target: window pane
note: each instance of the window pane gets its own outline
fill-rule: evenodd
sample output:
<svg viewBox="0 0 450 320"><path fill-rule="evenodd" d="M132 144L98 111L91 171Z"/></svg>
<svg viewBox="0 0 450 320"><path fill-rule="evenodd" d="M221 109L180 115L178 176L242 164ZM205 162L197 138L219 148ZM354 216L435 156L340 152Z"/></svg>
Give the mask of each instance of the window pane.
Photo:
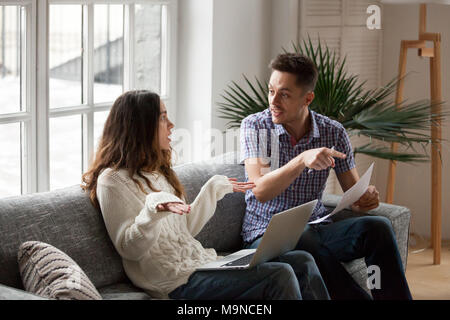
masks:
<svg viewBox="0 0 450 320"><path fill-rule="evenodd" d="M137 5L135 7L135 52L134 56L135 66L135 85L136 89L146 89L154 91L161 95L161 35L161 21L162 5Z"/></svg>
<svg viewBox="0 0 450 320"><path fill-rule="evenodd" d="M21 112L21 62L21 37L22 31L21 6L0 6L0 93L0 113Z"/></svg>
<svg viewBox="0 0 450 320"><path fill-rule="evenodd" d="M49 83L50 99L50 108L78 105L82 104L82 73L83 69L82 46L82 5L50 5L49 30L49 58L50 78Z"/></svg>
<svg viewBox="0 0 450 320"><path fill-rule="evenodd" d="M49 126L50 142L49 150L50 154L50 189L60 188L81 183L82 161L82 149L81 114L73 116L50 118Z"/></svg>
<svg viewBox="0 0 450 320"><path fill-rule="evenodd" d="M20 132L21 130L20 123L13 123L11 124L4 124L0 125L0 151L1 149L0 158L0 197L2 197L21 194L21 141Z"/></svg>
<svg viewBox="0 0 450 320"><path fill-rule="evenodd" d="M94 152L96 152L98 146L99 140L103 132L104 125L109 114L109 111L105 111L103 112L95 112L94 115Z"/></svg>
<svg viewBox="0 0 450 320"><path fill-rule="evenodd" d="M95 5L94 10L94 99L94 103L112 102L123 92L123 6L119 5Z"/></svg>

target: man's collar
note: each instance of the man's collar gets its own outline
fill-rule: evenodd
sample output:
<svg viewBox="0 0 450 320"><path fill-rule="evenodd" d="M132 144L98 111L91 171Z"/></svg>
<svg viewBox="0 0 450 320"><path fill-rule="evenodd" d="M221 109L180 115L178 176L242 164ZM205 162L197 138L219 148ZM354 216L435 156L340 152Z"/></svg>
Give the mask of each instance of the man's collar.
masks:
<svg viewBox="0 0 450 320"><path fill-rule="evenodd" d="M312 133L312 137L314 138L318 138L320 137L320 133L316 120L316 113L313 111L309 109L310 116L311 122L311 127L309 132L308 133L308 137L311 137L311 131ZM284 134L289 135L283 125L274 123L275 131L276 132L278 136L280 136Z"/></svg>
<svg viewBox="0 0 450 320"><path fill-rule="evenodd" d="M311 127L313 134L313 138L318 138L320 137L320 133L316 120L316 113L314 111L310 110L309 110L311 117Z"/></svg>
<svg viewBox="0 0 450 320"><path fill-rule="evenodd" d="M280 124L275 124L274 122L275 130L278 136L280 136L284 134L288 135L288 133L284 127L284 126Z"/></svg>

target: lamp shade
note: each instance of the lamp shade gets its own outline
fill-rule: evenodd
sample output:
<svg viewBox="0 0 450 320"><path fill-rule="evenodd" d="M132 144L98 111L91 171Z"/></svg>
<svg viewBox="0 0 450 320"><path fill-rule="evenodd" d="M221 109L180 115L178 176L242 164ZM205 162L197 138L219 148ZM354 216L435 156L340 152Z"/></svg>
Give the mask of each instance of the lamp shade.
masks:
<svg viewBox="0 0 450 320"><path fill-rule="evenodd" d="M450 0L381 0L381 3L386 4L443 4L450 5Z"/></svg>

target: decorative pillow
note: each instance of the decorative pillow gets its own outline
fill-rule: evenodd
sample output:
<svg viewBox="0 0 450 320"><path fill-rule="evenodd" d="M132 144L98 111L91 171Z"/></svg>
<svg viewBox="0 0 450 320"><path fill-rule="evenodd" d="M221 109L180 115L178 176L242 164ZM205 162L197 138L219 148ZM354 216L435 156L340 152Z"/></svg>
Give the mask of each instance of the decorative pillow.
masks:
<svg viewBox="0 0 450 320"><path fill-rule="evenodd" d="M19 268L25 290L44 297L52 299L71 300L98 300L102 298L90 280L77 264L67 255L60 250L46 243L35 241L28 241L23 243L19 248L18 259Z"/></svg>

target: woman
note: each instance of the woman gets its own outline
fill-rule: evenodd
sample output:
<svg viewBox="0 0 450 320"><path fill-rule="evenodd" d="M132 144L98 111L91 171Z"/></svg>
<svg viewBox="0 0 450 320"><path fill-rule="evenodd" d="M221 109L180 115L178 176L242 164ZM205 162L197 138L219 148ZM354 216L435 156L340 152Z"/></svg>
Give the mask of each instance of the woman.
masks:
<svg viewBox="0 0 450 320"><path fill-rule="evenodd" d="M133 283L147 291L151 296L160 298L187 299L302 299L303 288L306 292L306 298L328 298L328 294L312 257L304 251L294 251L279 258L293 263L267 262L249 270L229 271L195 271L198 266L217 259L215 249L206 249L194 238L214 213L218 201L230 192L244 192L254 187L253 183L244 183L218 175L209 179L191 205L186 204L183 187L171 167L170 133L174 126L167 117L167 110L157 94L141 90L126 92L117 98L106 121L95 159L90 169L83 176L83 189L89 190L92 203L101 210L110 238L123 260L124 269Z"/></svg>

